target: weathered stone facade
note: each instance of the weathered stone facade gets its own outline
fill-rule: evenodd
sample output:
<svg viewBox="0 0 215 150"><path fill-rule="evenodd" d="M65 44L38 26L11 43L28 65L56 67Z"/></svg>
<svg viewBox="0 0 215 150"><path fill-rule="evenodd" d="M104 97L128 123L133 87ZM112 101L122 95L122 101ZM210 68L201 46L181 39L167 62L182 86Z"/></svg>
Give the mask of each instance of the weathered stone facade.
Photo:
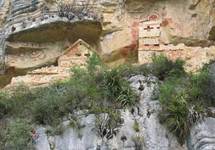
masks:
<svg viewBox="0 0 215 150"><path fill-rule="evenodd" d="M38 69L28 72L28 74L24 76L16 77L12 78L11 84L10 84L6 87L8 88L22 84L32 87L46 85L52 83L56 81L68 79L71 75L71 70L70 72L71 67L78 65L79 66L84 67L89 57L94 53L96 53L90 45L83 41L83 40L80 39L77 41L66 50L65 51L58 59L58 65L56 66L43 67L39 69Z"/></svg>
<svg viewBox="0 0 215 150"><path fill-rule="evenodd" d="M196 71L211 60L214 60L214 47L215 43L213 36L213 28L215 24L215 16L214 1L201 0L197 1L189 0L176 1L172 0L161 1L131 0L102 0L90 1L88 6L85 5L88 1L76 0L78 7L82 5L85 11L81 11L80 15L73 15L78 13L74 11L79 9L75 6L73 11L74 12L67 15L63 12L56 14L57 6L55 3L48 3L43 0L36 2L36 9L30 9L27 13L22 9L16 13L7 12L12 7L4 0L0 9L5 11L1 13L3 17L7 16L6 22L2 22L2 27L7 36L6 49L5 53L0 54L6 54L5 65L8 70L12 68L17 71L23 71L37 69L44 66L54 64L69 46L79 39L82 39L99 52L102 58L111 65L119 64L127 62L129 56L134 54L135 61L141 64L150 62L152 54L163 54L174 60L179 57L187 62L185 66L187 71ZM21 6L25 8L32 8L32 1L25 2L20 0L16 7ZM7 70L3 78L7 75ZM18 8L13 9L20 10Z"/></svg>
<svg viewBox="0 0 215 150"><path fill-rule="evenodd" d="M186 63L184 68L188 71L194 72L200 69L203 65L208 63L215 58L214 53L215 55L215 47L211 46L206 48L186 46L183 44L179 44L175 45L168 43L162 35L164 35L165 34L163 29L162 20L160 20L160 17L155 14L148 16L147 20L140 23L139 41L138 54L138 62L141 64L147 63L151 62L151 58L155 55L161 55L161 54L166 56L170 59L172 60L181 59L185 61Z"/></svg>

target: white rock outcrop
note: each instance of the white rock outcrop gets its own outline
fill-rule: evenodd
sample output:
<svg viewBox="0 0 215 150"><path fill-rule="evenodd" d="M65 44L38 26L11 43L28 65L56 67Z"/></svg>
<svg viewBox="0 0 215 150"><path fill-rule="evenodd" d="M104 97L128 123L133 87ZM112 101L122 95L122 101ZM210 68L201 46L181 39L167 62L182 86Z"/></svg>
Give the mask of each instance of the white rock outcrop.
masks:
<svg viewBox="0 0 215 150"><path fill-rule="evenodd" d="M63 134L58 136L48 136L43 132L39 132L39 141L36 145L37 150L52 150L50 149L59 150L107 150L111 149L124 150L136 150L140 149L155 150L182 150L187 149L179 145L175 137L168 132L165 127L160 124L157 117L159 110L160 106L157 100L152 100L152 98L154 91L157 87L157 79L153 77L146 77L139 75L140 76L135 76L129 79L131 85L136 91L140 96L140 103L135 107L130 110L121 110L121 116L124 121L120 128L118 133L109 139L103 139L96 134L95 129L95 114L83 115L77 115L83 128L79 129L79 130L69 127L67 121L63 123L66 128ZM139 132L135 131L134 126L135 121L137 122L139 127ZM38 131L44 130L39 127ZM49 143L46 142L49 141Z"/></svg>

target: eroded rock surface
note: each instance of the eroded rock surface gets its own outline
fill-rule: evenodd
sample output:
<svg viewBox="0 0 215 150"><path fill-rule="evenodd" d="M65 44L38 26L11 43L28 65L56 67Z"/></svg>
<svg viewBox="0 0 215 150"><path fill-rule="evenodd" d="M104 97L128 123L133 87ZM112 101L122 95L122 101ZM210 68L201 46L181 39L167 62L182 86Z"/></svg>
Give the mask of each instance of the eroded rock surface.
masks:
<svg viewBox="0 0 215 150"><path fill-rule="evenodd" d="M154 91L157 87L157 79L153 77L136 76L129 79L131 85L136 91L140 96L140 103L138 106L134 107L132 111L127 109L125 110L121 110L121 116L124 121L119 129L119 132L111 138L102 138L96 133L95 122L95 114L84 115L81 113L77 114L78 117L83 128L78 129L72 128L68 126L69 121L65 121L64 123L65 130L63 134L58 136L47 136L43 133L38 132L40 137L36 146L38 150L50 150L48 149L44 149L50 147L50 149L61 150L87 150L85 149L94 150L99 149L103 150L116 149L134 150L138 149L157 150L182 150L187 149L178 144L176 138L169 133L159 122L157 117L160 106L157 100L152 100L153 95ZM136 131L133 126L136 121L139 127L139 131ZM47 139L50 146L47 145ZM37 130L41 131L41 127Z"/></svg>
<svg viewBox="0 0 215 150"><path fill-rule="evenodd" d="M145 63L150 62L150 58L154 53L159 54L163 54L174 61L177 57L186 61L185 69L188 71L194 72L210 61L215 59L214 48L215 43L214 39L215 13L215 2L212 0L181 0L177 1L173 0L167 0L163 1L157 0L103 0L89 1L89 9L83 9L91 12L80 11L79 15L72 15L61 17L57 14L57 5L44 0L37 1L12 1L10 6L9 1L1 1L0 13L0 19L2 30L6 36L5 64L7 69L14 68L16 77L17 70L30 70L48 65L55 64L56 60L66 48L80 38L90 44L96 51L100 52L106 62L112 65L128 62L132 55L132 62ZM143 22L159 19L159 37L155 43L160 44L159 50L155 47L144 47L140 39L143 25ZM76 0L77 5L83 5L87 2ZM8 75L6 70L5 74L4 78ZM5 54L1 51L0 55Z"/></svg>
<svg viewBox="0 0 215 150"><path fill-rule="evenodd" d="M142 149L151 150L213 150L215 147L215 132L214 127L215 119L210 117L200 122L191 129L191 133L187 140L187 144L182 146L177 142L176 137L169 133L165 127L159 122L158 115L160 108L159 102L156 98L157 79L153 77L145 77L140 75L129 78L131 85L134 89L140 96L139 104L131 110L121 110L121 117L123 121L116 135L114 135L110 138L105 137L101 138L96 131L96 118L94 114L90 114L86 115L86 111L78 112L76 115L80 122L81 128L73 128L69 126L70 122L69 120L63 122L64 131L62 135L55 136L47 135L45 132L46 128L39 127L37 131L39 135L36 146L37 150L86 150L86 149L93 150L98 150L96 149L105 150L115 149L132 150L144 150ZM135 121L138 125L139 131L135 130L134 125ZM101 116L105 116L105 114L101 114Z"/></svg>
<svg viewBox="0 0 215 150"><path fill-rule="evenodd" d="M190 143L191 150L211 150L215 149L215 126L214 128L215 122L215 118L214 118L208 117L210 118L207 118L202 122L198 124L191 130Z"/></svg>

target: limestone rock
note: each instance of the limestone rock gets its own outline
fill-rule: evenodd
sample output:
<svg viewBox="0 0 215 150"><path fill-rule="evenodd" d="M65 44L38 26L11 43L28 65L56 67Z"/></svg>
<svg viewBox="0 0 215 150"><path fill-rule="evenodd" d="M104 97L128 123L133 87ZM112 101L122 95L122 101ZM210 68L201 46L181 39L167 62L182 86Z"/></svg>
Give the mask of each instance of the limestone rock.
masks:
<svg viewBox="0 0 215 150"><path fill-rule="evenodd" d="M62 135L49 137L42 143L38 142L36 146L38 150L50 150L48 149L41 149L40 146L45 144L48 139L50 144L54 150L83 150L88 149L93 150L98 149L105 150L114 149L135 150L139 148L141 149L154 150L186 150L186 148L181 146L177 142L176 138L167 131L164 126L161 125L157 117L160 108L159 104L157 100L151 100L154 90L157 86L157 79L153 77L146 77L139 75L141 76L135 76L129 79L131 85L134 89L140 96L140 104L134 108L133 112L127 109L125 110L121 110L121 116L124 121L120 128L119 127L119 132L110 139L101 139L95 131L95 114L83 115L80 113L76 116L80 119L80 123L84 127L80 129L75 129L67 126L69 121L63 123L66 129ZM135 119L139 126L139 131L135 131L134 127ZM140 84L144 87L143 90L139 90ZM38 136L43 138L46 136Z"/></svg>
<svg viewBox="0 0 215 150"><path fill-rule="evenodd" d="M215 147L215 130L214 126L215 122L215 118L209 118L211 117L207 118L203 121L204 122L199 123L191 130L190 141L190 146L192 150L213 150Z"/></svg>
<svg viewBox="0 0 215 150"><path fill-rule="evenodd" d="M207 64L215 59L215 47L213 46L204 48L198 47L188 47L182 44L176 46L172 45L156 47L152 47L152 49L143 51L141 49L138 53L139 57L139 62L142 63L147 63L152 61L151 59L154 54L159 55L163 54L164 55L168 58L172 60L180 59L185 61L185 70L189 72L195 72L202 68L204 64Z"/></svg>

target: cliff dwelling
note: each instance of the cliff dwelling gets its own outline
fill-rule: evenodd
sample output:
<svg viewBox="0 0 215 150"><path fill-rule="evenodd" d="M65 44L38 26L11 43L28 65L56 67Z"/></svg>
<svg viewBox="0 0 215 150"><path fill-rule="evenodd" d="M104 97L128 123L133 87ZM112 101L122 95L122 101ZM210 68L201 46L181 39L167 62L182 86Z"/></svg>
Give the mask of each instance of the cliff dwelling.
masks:
<svg viewBox="0 0 215 150"><path fill-rule="evenodd" d="M101 24L102 20L101 15L97 8L97 6L89 2L73 2L57 3L57 5L53 7L48 2L37 0L13 0L10 2L2 0L0 10L2 12L0 17L2 22L1 26L0 43L1 44L0 51L1 76L3 84L5 84L10 80L12 76L17 76L25 74L29 71L48 65L56 64L57 58L63 54L65 50L73 44L79 39L82 39L91 45L94 49L98 49L98 43L101 32ZM4 83L4 78L8 78L6 83Z"/></svg>
<svg viewBox="0 0 215 150"><path fill-rule="evenodd" d="M214 58L214 42L212 36L213 27L211 22L209 29L201 26L205 21L200 19L202 17L213 22L213 17L204 15L201 10L205 3L197 3L195 9L188 9L188 13L182 17L177 15L175 11L183 12L185 8L184 3L180 2L176 8L161 2L133 1L116 1L101 1L97 0L81 1L60 1L53 4L49 1L37 0L11 0L11 2L2 0L0 10L1 31L0 38L1 47L0 48L0 60L1 72L0 81L6 86L14 76L26 75L28 72L45 66L56 65L60 56L79 39L83 40L95 50L108 65L113 66L131 62L137 64L142 64L151 62L151 58L154 54L158 55L163 54L169 58L174 60L180 58L186 61L186 71L197 71L204 64ZM195 5L191 2L187 1L185 5ZM179 24L186 20L191 20L185 24ZM213 10L211 10L208 14L213 14Z"/></svg>
<svg viewBox="0 0 215 150"><path fill-rule="evenodd" d="M0 0L0 150L215 150L215 0Z"/></svg>
<svg viewBox="0 0 215 150"><path fill-rule="evenodd" d="M57 60L57 65L55 66L50 66L44 67L31 71L29 71L27 75L18 77L14 77L11 82L6 88L17 86L21 84L23 84L31 87L38 86L44 86L57 81L62 80L68 79L71 75L71 68L75 66L77 66L84 67L86 64L88 59L93 53L97 53L91 46L84 41L80 39L73 44L68 48L65 50L63 54L61 54Z"/></svg>

